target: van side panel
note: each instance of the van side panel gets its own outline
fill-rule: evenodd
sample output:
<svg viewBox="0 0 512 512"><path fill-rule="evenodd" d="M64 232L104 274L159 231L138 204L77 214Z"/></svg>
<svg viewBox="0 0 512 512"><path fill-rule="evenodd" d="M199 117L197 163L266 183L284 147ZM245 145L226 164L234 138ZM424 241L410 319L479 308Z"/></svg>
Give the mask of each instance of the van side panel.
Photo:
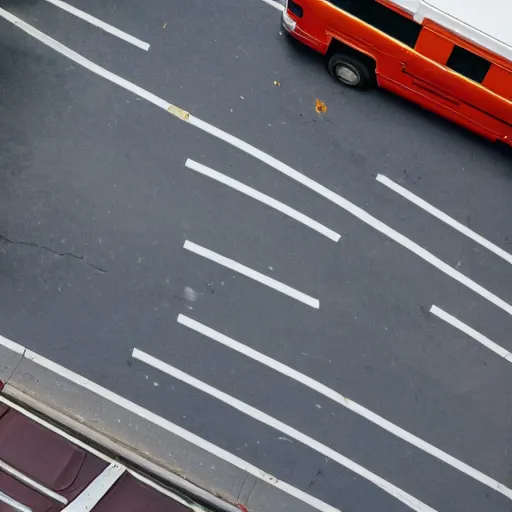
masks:
<svg viewBox="0 0 512 512"><path fill-rule="evenodd" d="M483 83L484 86L490 90L512 101L512 73L501 67L496 65L492 65Z"/></svg>
<svg viewBox="0 0 512 512"><path fill-rule="evenodd" d="M447 112L446 116L452 119L454 110L489 130L488 138L495 139L504 139L512 136L512 103L508 99L493 92L485 87L489 75L494 80L492 73L499 68L491 63L490 68L482 85L446 67L447 60L445 50L449 47L454 48L456 44L472 52L470 44L456 37L452 37L440 27L430 25L423 28L418 44L422 40L422 46L416 45L418 53L408 60L404 68L404 72L412 76L414 88L421 94L429 96L437 103L443 98L447 109L453 112ZM423 33L430 34L423 40Z"/></svg>
<svg viewBox="0 0 512 512"><path fill-rule="evenodd" d="M393 81L386 78L382 78L381 87L409 100L432 112L433 112L489 140L494 141L498 138L489 132L488 128L476 123L470 118L461 114L457 109L450 109L444 102L442 98L435 102L429 94L422 95L412 89L404 88L402 84Z"/></svg>

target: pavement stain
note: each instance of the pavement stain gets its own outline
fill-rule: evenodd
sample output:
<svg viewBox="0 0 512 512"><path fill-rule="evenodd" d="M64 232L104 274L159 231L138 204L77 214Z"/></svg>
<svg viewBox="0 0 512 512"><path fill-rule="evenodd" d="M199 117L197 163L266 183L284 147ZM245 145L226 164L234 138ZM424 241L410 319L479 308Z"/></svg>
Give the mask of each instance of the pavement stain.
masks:
<svg viewBox="0 0 512 512"><path fill-rule="evenodd" d="M184 289L183 294L183 298L188 301L191 302L195 302L202 294L198 292L197 292L192 288L188 286L185 286Z"/></svg>

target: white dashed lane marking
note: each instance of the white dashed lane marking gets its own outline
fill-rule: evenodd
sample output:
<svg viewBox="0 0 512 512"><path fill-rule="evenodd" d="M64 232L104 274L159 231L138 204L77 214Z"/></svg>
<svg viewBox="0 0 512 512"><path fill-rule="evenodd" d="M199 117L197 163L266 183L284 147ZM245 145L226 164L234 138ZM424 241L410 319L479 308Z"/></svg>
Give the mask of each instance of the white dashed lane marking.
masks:
<svg viewBox="0 0 512 512"><path fill-rule="evenodd" d="M505 349L474 329L464 323L435 305L430 308L430 312L447 323L458 329L501 357L505 359L509 362L512 362L512 355L509 350ZM510 497L512 497L512 491Z"/></svg>
<svg viewBox="0 0 512 512"><path fill-rule="evenodd" d="M36 353L24 348L25 358L63 378L128 411L174 435L198 447L241 470L274 487L321 512L342 512L338 509L279 479L233 454L217 446L212 443L127 399L52 361ZM68 434L59 430L52 424L39 419L34 414L26 413L27 416L39 422L51 430L83 447L104 460L113 462L100 452L80 441L74 439ZM0 395L0 401L20 411L18 406ZM0 339L0 345L4 345L2 339Z"/></svg>
<svg viewBox="0 0 512 512"><path fill-rule="evenodd" d="M430 214L480 245L508 262L512 264L512 255L461 223L457 221L429 203L395 182L385 176L378 174L376 180L381 183Z"/></svg>
<svg viewBox="0 0 512 512"><path fill-rule="evenodd" d="M446 263L410 239L395 230L364 210L343 197L272 156L244 141L190 114L186 111L170 103L142 88L94 63L15 16L0 7L0 17L12 23L33 37L82 66L159 107L164 109L175 116L252 156L335 204L346 211L419 257L453 279L509 314L512 315L512 306L488 290Z"/></svg>
<svg viewBox="0 0 512 512"><path fill-rule="evenodd" d="M342 236L298 211L238 181L202 164L188 158L186 162L186 167L212 179L267 205L325 236L337 243Z"/></svg>
<svg viewBox="0 0 512 512"><path fill-rule="evenodd" d="M234 136L196 117L125 79L111 72L89 60L1 8L0 16L17 26L30 35L83 67L161 108L177 117L243 151L332 202L429 263L445 274L508 313L512 315L512 306L501 299L468 277L462 274L411 240L396 231L351 202L277 159ZM102 396L107 395L117 403L122 403L133 411L170 429L182 437L219 455L270 483L322 511L335 511L333 507L321 502L299 490L277 481L256 468L173 424L122 398L94 385L80 376L75 376L79 384L101 392ZM68 371L41 357L27 351L26 358L32 358L45 367L60 371L62 375L73 376ZM401 496L413 509L424 511L433 509L399 490ZM312 307L319 307L319 301L307 296L312 302ZM497 491L510 497L508 489L503 487ZM273 4L272 0L267 1Z"/></svg>
<svg viewBox="0 0 512 512"><path fill-rule="evenodd" d="M118 38L123 40L143 50L148 51L150 47L149 44L93 16L61 0L44 0L63 10Z"/></svg>
<svg viewBox="0 0 512 512"><path fill-rule="evenodd" d="M209 395L260 422L282 433L289 438L297 441L338 463L374 484L384 491L403 503L416 512L436 512L435 510L418 499L411 495L347 457L292 427L232 396L227 394L144 352L135 348L132 354L134 358Z"/></svg>
<svg viewBox="0 0 512 512"><path fill-rule="evenodd" d="M178 323L198 333L254 360L304 385L373 423L399 438L436 458L494 490L512 499L512 490L499 482L404 429L345 396L314 379L278 361L207 326L180 313L177 319ZM441 311L433 305L436 310ZM434 313L438 313L430 309Z"/></svg>
<svg viewBox="0 0 512 512"><path fill-rule="evenodd" d="M319 300L312 297L278 281L248 267L208 249L187 240L184 244L185 249L245 276L269 287L284 294L313 308L319 309L320 305Z"/></svg>

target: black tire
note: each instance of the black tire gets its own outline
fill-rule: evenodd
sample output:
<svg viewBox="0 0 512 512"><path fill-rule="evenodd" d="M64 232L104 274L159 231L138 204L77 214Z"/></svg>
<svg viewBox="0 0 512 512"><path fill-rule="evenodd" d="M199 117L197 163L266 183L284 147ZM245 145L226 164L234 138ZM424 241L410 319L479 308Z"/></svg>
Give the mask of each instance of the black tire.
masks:
<svg viewBox="0 0 512 512"><path fill-rule="evenodd" d="M357 89L365 89L371 87L375 84L375 67L367 57L359 59L355 57L344 54L333 54L328 58L327 67L330 75L338 81L349 87ZM341 67L345 70L346 74L345 79L340 75Z"/></svg>

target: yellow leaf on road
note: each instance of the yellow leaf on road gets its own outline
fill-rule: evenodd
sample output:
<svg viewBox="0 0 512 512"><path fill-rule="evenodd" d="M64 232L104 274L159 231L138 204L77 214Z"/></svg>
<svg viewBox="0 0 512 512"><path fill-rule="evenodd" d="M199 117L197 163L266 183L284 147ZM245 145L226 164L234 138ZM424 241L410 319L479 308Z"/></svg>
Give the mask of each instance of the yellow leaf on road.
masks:
<svg viewBox="0 0 512 512"><path fill-rule="evenodd" d="M315 107L316 112L320 114L327 112L328 109L326 104L322 101L317 98L316 100Z"/></svg>

